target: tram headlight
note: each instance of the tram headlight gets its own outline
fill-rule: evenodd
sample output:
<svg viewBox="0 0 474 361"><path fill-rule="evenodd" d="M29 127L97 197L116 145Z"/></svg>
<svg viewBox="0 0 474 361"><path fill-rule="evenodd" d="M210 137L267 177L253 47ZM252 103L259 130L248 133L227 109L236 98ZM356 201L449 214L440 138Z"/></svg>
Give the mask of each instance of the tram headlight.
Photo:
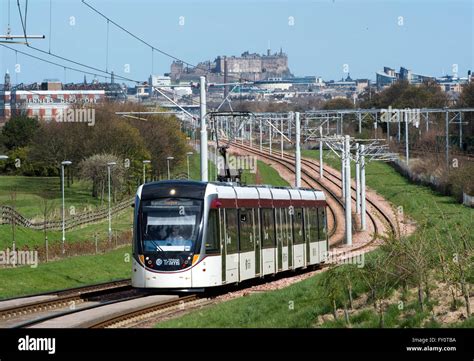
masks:
<svg viewBox="0 0 474 361"><path fill-rule="evenodd" d="M170 195L175 195L176 194L176 190L175 189L171 189L170 191Z"/></svg>

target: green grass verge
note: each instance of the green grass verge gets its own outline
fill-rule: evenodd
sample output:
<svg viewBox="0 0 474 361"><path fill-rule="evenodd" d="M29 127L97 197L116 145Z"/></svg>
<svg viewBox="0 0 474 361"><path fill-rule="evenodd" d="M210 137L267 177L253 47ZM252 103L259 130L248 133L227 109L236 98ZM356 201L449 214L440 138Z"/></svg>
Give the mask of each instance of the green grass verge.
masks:
<svg viewBox="0 0 474 361"><path fill-rule="evenodd" d="M258 173L262 184L267 184L275 186L283 186L281 187L289 186L289 184L286 180L282 178L278 172L274 168L267 164L262 161L258 160L257 165L258 163Z"/></svg>
<svg viewBox="0 0 474 361"><path fill-rule="evenodd" d="M37 268L33 268L26 266L15 268L1 269L0 274L0 298L5 298L50 291L59 289L82 286L92 284L130 277L131 271L131 248L128 246L103 254L72 257L68 259L39 264Z"/></svg>
<svg viewBox="0 0 474 361"><path fill-rule="evenodd" d="M229 327L242 328L261 327L265 328L272 327L286 327L290 328L303 327L311 327L315 321L318 314L328 312L328 308L324 305L324 301L319 298L317 289L315 285L315 280L311 278L288 287L284 289L235 299L202 309L182 317L160 323L156 326L165 328L184 327L198 328L215 327L222 328Z"/></svg>
<svg viewBox="0 0 474 361"><path fill-rule="evenodd" d="M39 217L42 218L44 205L43 200L46 199L51 203L47 206L52 208L52 213L56 214L56 218L60 217L62 199L60 181L59 177L35 177L13 176L0 176L0 204L5 205L14 206L17 211L27 218ZM83 208L100 206L100 200L91 196L91 187L90 182L76 180L71 186L65 188L65 193L66 207L74 206L77 212L82 212ZM16 192L16 201L12 202L12 192Z"/></svg>
<svg viewBox="0 0 474 361"><path fill-rule="evenodd" d="M66 242L80 242L86 240L93 240L96 233L99 240L108 238L108 219L101 222L66 231ZM22 227L15 227L15 234L16 244L19 249L25 246L31 248L44 246L44 232L40 230L34 230ZM119 233L130 229L133 222L133 209L130 208L112 218L112 231ZM5 249L8 247L12 248L13 233L11 225L0 225L0 249ZM49 246L62 241L62 231L47 231Z"/></svg>

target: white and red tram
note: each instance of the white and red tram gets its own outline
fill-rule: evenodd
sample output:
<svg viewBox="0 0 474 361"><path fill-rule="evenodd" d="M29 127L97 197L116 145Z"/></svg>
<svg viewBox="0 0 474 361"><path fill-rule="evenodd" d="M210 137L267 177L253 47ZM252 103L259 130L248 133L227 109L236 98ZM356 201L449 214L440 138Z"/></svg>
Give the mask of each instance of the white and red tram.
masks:
<svg viewBox="0 0 474 361"><path fill-rule="evenodd" d="M188 181L161 181L141 185L136 193L134 219L132 285L138 288L151 288L189 290L205 289L314 265L322 263L328 247L325 194L320 191L304 189L279 188L260 186L241 186L230 183L212 183Z"/></svg>

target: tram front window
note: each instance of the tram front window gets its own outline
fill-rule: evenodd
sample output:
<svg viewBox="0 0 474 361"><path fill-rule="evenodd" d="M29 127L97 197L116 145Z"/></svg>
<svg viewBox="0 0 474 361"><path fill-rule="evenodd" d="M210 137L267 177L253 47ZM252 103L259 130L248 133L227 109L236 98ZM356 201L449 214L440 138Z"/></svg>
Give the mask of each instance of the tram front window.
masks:
<svg viewBox="0 0 474 361"><path fill-rule="evenodd" d="M197 200L174 198L169 199L160 199L143 202L142 215L142 239L144 252L165 251L192 252L198 237L199 226L201 218L201 208L202 202Z"/></svg>

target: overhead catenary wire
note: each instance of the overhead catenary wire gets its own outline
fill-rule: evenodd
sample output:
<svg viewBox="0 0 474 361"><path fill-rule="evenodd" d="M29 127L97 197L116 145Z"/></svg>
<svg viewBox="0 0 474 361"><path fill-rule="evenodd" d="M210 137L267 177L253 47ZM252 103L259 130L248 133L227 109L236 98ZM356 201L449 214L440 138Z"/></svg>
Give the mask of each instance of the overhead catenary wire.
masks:
<svg viewBox="0 0 474 361"><path fill-rule="evenodd" d="M17 0L17 5L21 22L22 27L26 44L28 45L28 41L26 29L26 20L28 4L28 0L26 0L25 11L25 19L23 19L23 15L21 9L20 0Z"/></svg>
<svg viewBox="0 0 474 361"><path fill-rule="evenodd" d="M60 67L66 70L66 69L84 74L102 77L105 79L109 78L108 77L104 75L99 75L96 73L94 73L71 67L51 61L36 56L16 49L14 49L4 44L0 44L1 46L10 50L21 54L31 58Z"/></svg>
<svg viewBox="0 0 474 361"><path fill-rule="evenodd" d="M190 67L205 71L207 75L211 71L206 68L195 65L184 60L161 49L154 46L116 22L100 11L88 3L84 0L81 2L88 7L93 11L132 37L143 44L152 49L152 52L155 51L172 59L180 62ZM246 79L239 77L228 75L229 79L230 78L236 79L240 81L252 82L254 81ZM218 73L222 75L222 71Z"/></svg>
<svg viewBox="0 0 474 361"><path fill-rule="evenodd" d="M52 52L50 53L46 51L33 46L29 44L27 44L28 48L54 57L63 60L80 66L86 68L93 70L97 72L107 74L108 74L110 78L112 74L106 70L91 66L84 63L73 60L60 55L56 54ZM135 83L141 83L141 81L123 76L114 74L114 76L123 80L129 81Z"/></svg>

